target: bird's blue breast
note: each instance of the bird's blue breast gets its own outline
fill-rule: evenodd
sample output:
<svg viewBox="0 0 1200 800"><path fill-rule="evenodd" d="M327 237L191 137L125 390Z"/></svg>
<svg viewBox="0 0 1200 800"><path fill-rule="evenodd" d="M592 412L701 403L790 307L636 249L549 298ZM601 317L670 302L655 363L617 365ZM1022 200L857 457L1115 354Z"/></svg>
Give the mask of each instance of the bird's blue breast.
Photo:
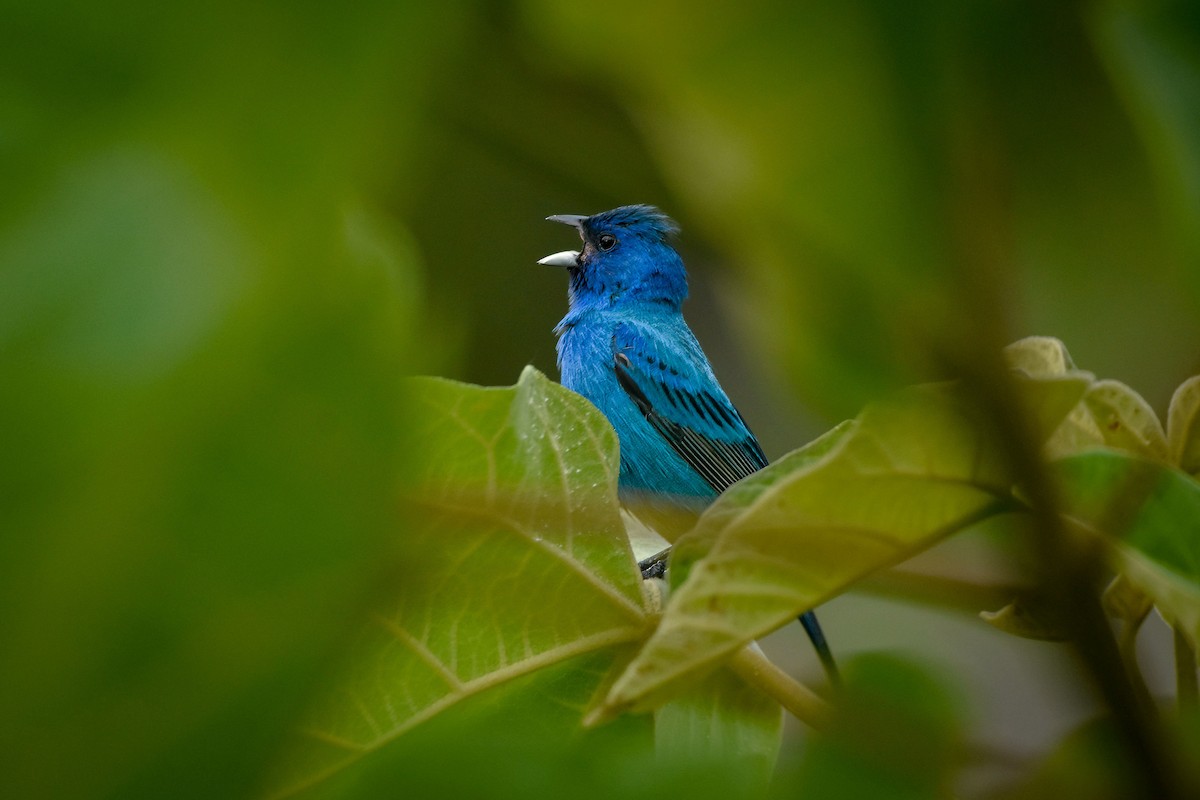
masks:
<svg viewBox="0 0 1200 800"><path fill-rule="evenodd" d="M592 311L585 314L570 315L561 323L558 353L561 383L591 401L608 419L616 431L620 444L620 485L622 493L645 492L677 498L683 505L695 505L697 500L712 498L715 493L700 475L680 457L650 424L643 413L619 384L614 366L613 343L618 327L630 322L624 315L613 311ZM673 326L668 319L650 321L650 327ZM684 325L687 338L695 341ZM643 320L639 325L644 328L648 325Z"/></svg>

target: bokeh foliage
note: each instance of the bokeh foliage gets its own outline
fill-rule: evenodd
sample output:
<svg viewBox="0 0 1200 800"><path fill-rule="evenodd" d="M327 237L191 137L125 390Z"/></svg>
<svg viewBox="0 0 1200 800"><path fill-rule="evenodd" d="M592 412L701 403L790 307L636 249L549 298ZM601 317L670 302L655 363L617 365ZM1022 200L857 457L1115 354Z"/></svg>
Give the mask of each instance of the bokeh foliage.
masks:
<svg viewBox="0 0 1200 800"><path fill-rule="evenodd" d="M1200 16L1188 1L750 3L703 13L688 3L609 3L603 8L546 0L441 4L411 1L349 5L3 3L0 18L0 521L0 793L17 797L248 796L324 675L354 639L354 619L423 571L419 555L404 547L399 478L426 454L413 448L399 376L419 370L508 385L529 361L554 374L550 328L563 312L562 278L531 263L565 244L539 221L550 212L591 212L625 202L656 202L680 219L696 289L690 319L770 453L788 451L897 385L949 373L1027 332L1059 335L1086 367L1136 386L1162 418L1172 390L1200 367ZM600 764L529 725L510 750L433 730L422 754L464 748L455 760L417 759L432 787L473 755L539 794ZM566 765L538 785L511 763L541 747ZM723 785L693 768L674 777L719 795ZM641 792L636 775L596 778L598 787ZM628 746L616 734L589 744L599 753Z"/></svg>

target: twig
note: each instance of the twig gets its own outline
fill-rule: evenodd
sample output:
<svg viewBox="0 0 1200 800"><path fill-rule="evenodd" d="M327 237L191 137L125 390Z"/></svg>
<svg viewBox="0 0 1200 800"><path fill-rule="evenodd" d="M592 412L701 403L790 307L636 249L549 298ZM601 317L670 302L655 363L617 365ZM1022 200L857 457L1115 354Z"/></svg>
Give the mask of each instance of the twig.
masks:
<svg viewBox="0 0 1200 800"><path fill-rule="evenodd" d="M815 729L821 730L827 726L832 716L832 707L812 691L794 679L767 658L753 643L739 651L729 662L729 667L746 682L756 687L778 702L799 720Z"/></svg>

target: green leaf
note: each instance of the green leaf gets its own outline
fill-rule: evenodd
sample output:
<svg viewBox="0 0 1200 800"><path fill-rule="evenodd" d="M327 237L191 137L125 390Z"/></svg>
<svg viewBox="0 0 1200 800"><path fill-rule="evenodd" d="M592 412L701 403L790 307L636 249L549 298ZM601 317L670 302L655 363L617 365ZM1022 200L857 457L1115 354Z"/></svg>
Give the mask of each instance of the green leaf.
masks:
<svg viewBox="0 0 1200 800"><path fill-rule="evenodd" d="M46 185L44 194L0 233L0 450L7 454L0 468L0 649L6 654L0 716L23 740L18 748L0 748L6 795L75 797L245 796L344 632L345 619L357 617L387 562L389 530L396 516L395 473L404 451L403 401L398 374L407 357L404 342L415 300L348 242L336 208L299 212L264 203L243 214L251 177L217 190L194 164L135 147L83 158ZM395 275L413 275L418 267L403 253L393 253Z"/></svg>
<svg viewBox="0 0 1200 800"><path fill-rule="evenodd" d="M732 784L739 787L738 796L761 796L773 774L783 735L783 714L779 704L728 670L719 670L657 710L654 716L657 754L666 762L695 767L703 764L706 769L719 768L720 772L733 777Z"/></svg>
<svg viewBox="0 0 1200 800"><path fill-rule="evenodd" d="M501 800L562 795L579 782L580 773L597 771L597 765L625 764L647 776L655 773L653 718L629 715L599 728L583 729L578 722L595 698L596 685L612 672L613 662L627 656L621 648L593 652L554 663L473 695L436 714L389 745L366 752L351 767L333 771L301 792L297 786L291 796L347 800L383 797L486 797ZM297 764L308 758L319 761L327 745L316 731L303 732L286 758ZM628 781L624 774L614 770L590 783L584 797L624 796L613 789ZM353 697L331 695L328 701L349 705ZM386 719L387 707L369 710Z"/></svg>
<svg viewBox="0 0 1200 800"><path fill-rule="evenodd" d="M956 385L918 386L867 408L857 420L839 427L805 449L742 481L718 500L678 544L670 566L675 586L658 629L611 690L606 702L613 709L651 706L669 692L674 682L702 673L748 642L835 595L865 575L902 560L946 536L1013 505L1012 480L995 445ZM1044 436L1077 403L1087 384L1085 378L1072 376L1019 382Z"/></svg>
<svg viewBox="0 0 1200 800"><path fill-rule="evenodd" d="M181 3L156 9L120 0L103 8L6 4L0 34L0 165L6 201L0 215L0 651L3 655L1 775L5 797L239 798L249 796L315 681L388 567L405 428L399 376L415 364L419 348L409 344L422 316L413 249L361 248L380 228L402 240L397 222L346 228L344 210L410 185L414 123L434 61L455 50L461 16L430 2L361 4L352 9Z"/></svg>
<svg viewBox="0 0 1200 800"><path fill-rule="evenodd" d="M1167 434L1169 445L1169 462L1194 477L1200 477L1200 376L1195 376L1182 383L1172 397L1168 411Z"/></svg>
<svg viewBox="0 0 1200 800"><path fill-rule="evenodd" d="M1063 342L1057 338L1041 336L1030 336L1004 347L1004 356L1008 366L1012 369L1021 371L1030 377L1052 377L1065 375L1077 371L1074 363Z"/></svg>
<svg viewBox="0 0 1200 800"><path fill-rule="evenodd" d="M402 535L410 566L390 600L382 604L350 659L345 678L305 726L310 741L286 763L277 785L280 796L291 796L350 770L423 723L480 694L563 661L637 641L647 633L646 599L621 519L616 496L617 440L605 418L587 401L527 367L516 387L487 389L440 379L421 379L413 383L415 450L421 461L409 490L418 518ZM592 692L605 677L602 669L590 678Z"/></svg>
<svg viewBox="0 0 1200 800"><path fill-rule="evenodd" d="M1061 458L1098 446L1112 447L1157 460L1165 460L1167 456L1166 438L1160 422L1150 406L1140 395L1124 384L1113 380L1101 380L1090 385L1078 407L1073 410L1054 433L1045 448L1048 458Z"/></svg>
<svg viewBox="0 0 1200 800"><path fill-rule="evenodd" d="M1100 433L1100 440L1104 445L1151 458L1166 459L1166 438L1162 426L1150 405L1138 393L1116 380L1100 380L1088 388L1083 404Z"/></svg>
<svg viewBox="0 0 1200 800"><path fill-rule="evenodd" d="M1133 390L1124 384L1111 380L1101 380L1092 385L1084 396L1083 403L1101 434L1102 441L1104 445L1163 461L1167 456L1166 438L1159 420L1147 402Z"/></svg>
<svg viewBox="0 0 1200 800"><path fill-rule="evenodd" d="M837 706L838 712L829 728L814 733L800 769L794 796L821 798L951 798L954 773L961 759L961 704L946 676L934 675L921 665L887 654L868 652L844 663L844 686Z"/></svg>
<svg viewBox="0 0 1200 800"><path fill-rule="evenodd" d="M693 565L711 550L727 524L745 508L756 502L761 495L783 479L816 465L829 456L855 429L854 421L845 421L812 442L786 455L768 468L756 474L753 480L743 480L730 487L704 515L705 523L696 526L674 545L671 557L669 575L671 585L676 588L684 584Z"/></svg>
<svg viewBox="0 0 1200 800"><path fill-rule="evenodd" d="M1066 458L1053 465L1061 484L1064 506L1071 516L1113 539L1118 567L1153 600L1160 612L1170 623L1182 629L1194 643L1200 640L1200 483L1178 471L1123 453L1112 451L1096 451Z"/></svg>
<svg viewBox="0 0 1200 800"><path fill-rule="evenodd" d="M623 656L619 649L594 652L553 664L466 699L413 729L392 745L366 754L350 769L340 770L301 795L306 798L352 800L386 797L486 797L490 800L523 800L533 797L575 796L586 798L627 797L625 789L639 776L657 775L652 717L630 715L598 728L580 729L579 719L594 700L596 683L611 672L613 661ZM580 786L580 775L589 775L586 786Z"/></svg>
<svg viewBox="0 0 1200 800"><path fill-rule="evenodd" d="M1101 380L1090 384L1081 402L1063 421L1046 446L1047 455L1052 458L1067 456L1095 446L1113 447L1160 460L1167 457L1167 441L1160 422L1150 406L1141 396L1124 384L1113 380ZM1077 370L1064 344L1056 338L1035 336L1022 339L1005 348L1004 354L1009 367L1032 377L1048 377L1070 375L1091 378L1091 374Z"/></svg>

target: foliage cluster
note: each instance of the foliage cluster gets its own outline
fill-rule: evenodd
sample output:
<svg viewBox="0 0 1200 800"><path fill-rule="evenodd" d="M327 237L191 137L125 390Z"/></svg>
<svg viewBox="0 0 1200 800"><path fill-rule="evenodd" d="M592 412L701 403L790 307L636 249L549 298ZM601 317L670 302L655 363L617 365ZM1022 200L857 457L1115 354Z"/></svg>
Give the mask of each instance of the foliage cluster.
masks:
<svg viewBox="0 0 1200 800"><path fill-rule="evenodd" d="M955 606L996 611L999 626L1077 643L1081 670L1116 722L1072 738L1024 779L1044 794L1100 794L1113 769L1186 787L1187 764L1171 758L1196 730L1146 699L1128 662L1137 621L1152 604L1193 644L1195 560L1171 525L1194 518L1189 394L1171 394L1199 366L1200 316L1200 21L1188 0L744 3L698 15L694 4L488 0L318 3L0 3L0 664L0 795L7 797L245 797L307 785L314 794L577 796L724 795L759 791L774 762L776 789L936 795L967 765L1003 760L978 749L968 707L980 688L887 649L846 663L846 691L822 732L778 754L780 703L820 718L829 694L807 695L741 644L981 515L1026 582L990 606L964 583L951 586ZM561 245L543 217L650 201L677 217L694 288L688 318L770 455L854 418L723 499L683 541L664 597L636 581L611 487L612 437L587 409L531 372L512 391L401 381L414 372L505 384L528 362L550 374L563 285L532 262ZM1127 391L1043 359L1008 377L1001 347L1034 331L1059 335L1083 364L1138 388L1165 425ZM780 554L772 501L827 515L787 521L807 555ZM1105 595L1118 637L1090 596L1111 570L1126 577ZM577 424L596 438L569 450L544 449ZM444 414L460 404L486 445ZM853 529L835 549L819 532L824 524ZM971 480L928 486L930 471ZM946 378L960 388L899 388Z"/></svg>

